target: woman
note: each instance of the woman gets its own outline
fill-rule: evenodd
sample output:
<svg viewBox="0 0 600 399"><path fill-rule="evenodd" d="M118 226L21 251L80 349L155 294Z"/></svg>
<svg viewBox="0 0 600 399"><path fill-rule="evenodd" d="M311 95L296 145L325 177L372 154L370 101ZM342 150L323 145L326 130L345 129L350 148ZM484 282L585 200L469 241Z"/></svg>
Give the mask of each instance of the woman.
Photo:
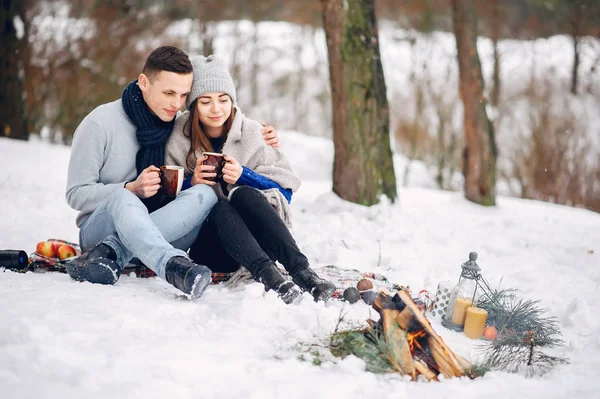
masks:
<svg viewBox="0 0 600 399"><path fill-rule="evenodd" d="M236 95L234 83L223 60L215 56L191 58L194 70L194 80L186 104L188 111L179 117L166 146L166 163L182 165L187 171L183 189L199 184L212 185L220 201L214 206L190 252L190 256L194 261L207 266L214 272L232 272L243 266L248 269L254 278L264 284L266 290L275 290L285 303L291 303L300 293L299 289L310 292L316 300L326 300L334 293L335 285L318 277L309 265L308 259L301 252L286 225L290 225L291 215L289 205L293 192L299 188L301 182L293 173L287 157L280 151L267 145L262 138L260 123L246 118L236 105ZM216 178L215 167L201 164L205 158L202 152L214 152L226 154L222 174L216 184L212 179ZM291 275L293 282L288 281L277 268L274 261L279 261Z"/></svg>

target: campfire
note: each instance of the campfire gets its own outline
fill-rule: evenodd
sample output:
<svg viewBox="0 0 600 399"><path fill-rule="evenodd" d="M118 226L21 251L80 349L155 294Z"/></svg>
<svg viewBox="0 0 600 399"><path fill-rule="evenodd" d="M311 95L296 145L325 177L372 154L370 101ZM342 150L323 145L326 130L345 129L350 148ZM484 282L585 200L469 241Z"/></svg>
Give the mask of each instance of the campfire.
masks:
<svg viewBox="0 0 600 399"><path fill-rule="evenodd" d="M430 323L424 315L423 310L415 303L407 292L402 290L392 297L381 291L373 304L373 308L380 314L380 321L376 323L369 319L370 329L380 334L385 340L388 351L387 356L396 371L403 375L408 375L415 381L418 375L422 375L428 380L437 380L440 373L446 378L457 377L469 374L471 364L453 352L433 329Z"/></svg>

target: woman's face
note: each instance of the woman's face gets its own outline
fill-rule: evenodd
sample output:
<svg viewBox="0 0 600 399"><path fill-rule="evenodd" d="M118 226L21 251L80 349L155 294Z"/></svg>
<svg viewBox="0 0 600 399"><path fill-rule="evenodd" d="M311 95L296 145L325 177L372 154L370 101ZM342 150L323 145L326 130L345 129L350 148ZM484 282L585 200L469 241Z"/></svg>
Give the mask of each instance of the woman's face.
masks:
<svg viewBox="0 0 600 399"><path fill-rule="evenodd" d="M206 133L211 137L219 137L223 132L223 127L225 123L230 116L232 111L232 101L228 94L220 92L209 92L198 97L197 108L199 118L205 128Z"/></svg>

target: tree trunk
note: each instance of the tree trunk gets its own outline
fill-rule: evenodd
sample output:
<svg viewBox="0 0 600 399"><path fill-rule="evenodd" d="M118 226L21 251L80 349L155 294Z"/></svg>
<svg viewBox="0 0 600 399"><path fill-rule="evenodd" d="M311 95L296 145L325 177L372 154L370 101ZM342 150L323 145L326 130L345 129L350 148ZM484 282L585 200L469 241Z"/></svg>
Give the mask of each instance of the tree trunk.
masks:
<svg viewBox="0 0 600 399"><path fill-rule="evenodd" d="M332 93L334 141L333 191L345 200L365 205L377 204L379 195L384 194L393 202L397 196L389 133L389 109L386 94L386 88L380 56L378 33L375 15L374 0L321 0L329 58L329 65Z"/></svg>
<svg viewBox="0 0 600 399"><path fill-rule="evenodd" d="M580 38L580 30L582 23L582 8L578 5L573 12L574 13L572 21L572 33L574 56L572 72L571 87L571 93L576 95L578 90L578 72L580 61L580 50L579 46Z"/></svg>
<svg viewBox="0 0 600 399"><path fill-rule="evenodd" d="M19 42L14 22L14 18L18 15L18 9L17 0L0 0L0 44L0 88L0 136L4 136L12 138L28 140L28 132L24 112L22 83L19 74Z"/></svg>
<svg viewBox="0 0 600 399"><path fill-rule="evenodd" d="M572 71L571 88L571 93L575 95L577 94L578 84L578 76L579 58L579 40L578 36L574 35L573 37L574 53L574 58Z"/></svg>
<svg viewBox="0 0 600 399"><path fill-rule="evenodd" d="M491 102L494 106L498 106L500 97L501 90L500 69L500 56L498 50L498 41L500 36L501 18L499 0L493 0L491 35L491 39L493 44L493 56L494 60L493 77L493 84L491 96Z"/></svg>
<svg viewBox="0 0 600 399"><path fill-rule="evenodd" d="M497 151L493 126L486 113L486 104L483 94L484 85L480 62L476 47L477 33L477 24L474 0L452 0L454 25L457 47L457 55L459 67L460 92L464 108L464 123L466 147L464 153L465 196L469 200L484 205L495 205L496 162Z"/></svg>
<svg viewBox="0 0 600 399"><path fill-rule="evenodd" d="M202 49L202 53L206 56L214 54L213 42L214 40L214 30L212 27L212 23L208 22L200 22L201 24Z"/></svg>

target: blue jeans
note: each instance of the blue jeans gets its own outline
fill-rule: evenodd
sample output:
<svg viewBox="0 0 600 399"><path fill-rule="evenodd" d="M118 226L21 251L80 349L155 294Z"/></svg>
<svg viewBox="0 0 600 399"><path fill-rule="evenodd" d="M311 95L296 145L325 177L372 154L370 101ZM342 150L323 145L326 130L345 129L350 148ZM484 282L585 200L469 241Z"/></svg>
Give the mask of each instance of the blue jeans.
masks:
<svg viewBox="0 0 600 399"><path fill-rule="evenodd" d="M204 221L217 200L216 196L212 188L206 185L198 184L180 193L173 201L150 214L140 199L124 187L105 199L84 222L81 227L79 237L82 250L87 251L101 242L113 248L117 256L117 264L122 268L135 256L162 278L165 279L165 267L168 260L175 256L187 256L186 252L196 238Z"/></svg>

